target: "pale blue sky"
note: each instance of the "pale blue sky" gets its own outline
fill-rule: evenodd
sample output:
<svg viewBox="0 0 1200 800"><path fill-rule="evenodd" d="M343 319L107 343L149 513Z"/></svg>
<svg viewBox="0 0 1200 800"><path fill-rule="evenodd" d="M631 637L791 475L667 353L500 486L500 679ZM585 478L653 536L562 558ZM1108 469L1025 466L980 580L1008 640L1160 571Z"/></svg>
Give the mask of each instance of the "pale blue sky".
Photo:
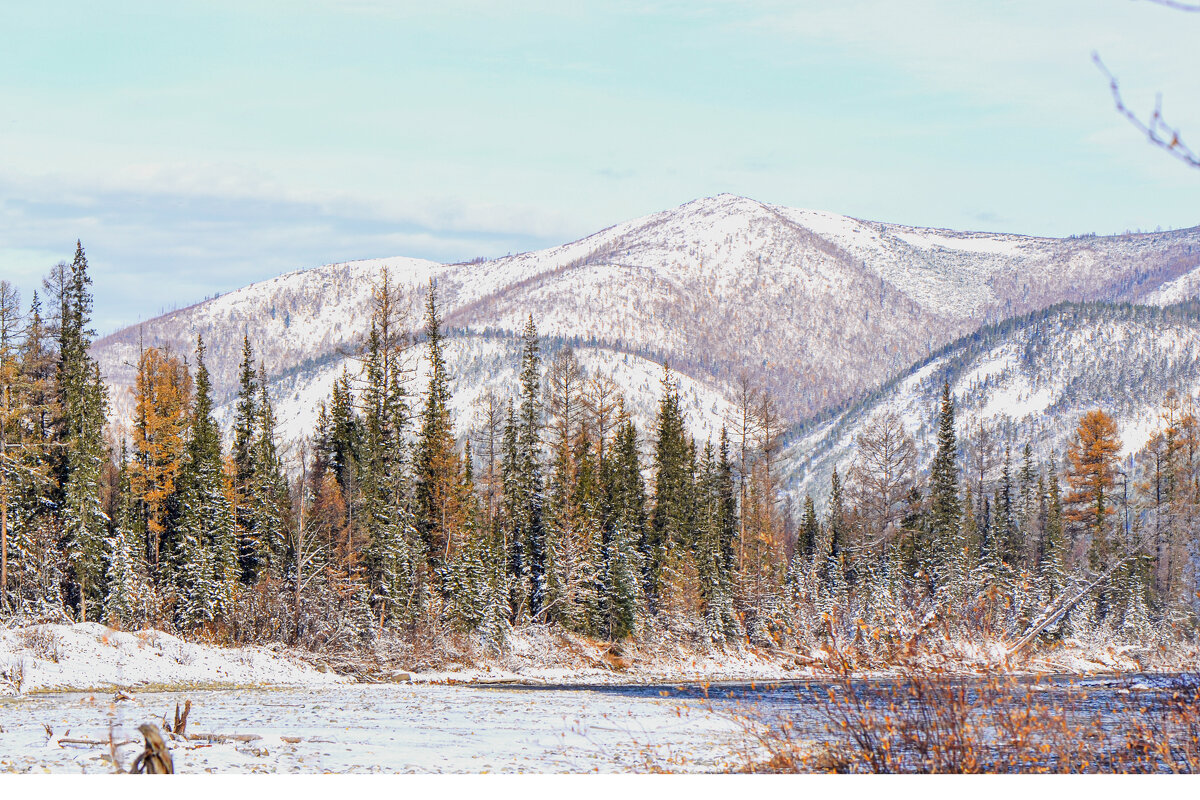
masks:
<svg viewBox="0 0 1200 800"><path fill-rule="evenodd" d="M339 260L399 254L453 260L525 250L566 241L628 218L722 192L871 219L956 228L1058 235L1200 225L1200 170L1190 170L1149 146L1113 112L1105 81L1089 58L1098 49L1139 108L1163 91L1167 115L1200 143L1200 16L1174 12L1142 0L864 0L768 2L436 3L239 0L235 2L40 2L0 6L0 272L29 295L43 273L82 237L94 269L98 327L105 330L285 271Z"/></svg>

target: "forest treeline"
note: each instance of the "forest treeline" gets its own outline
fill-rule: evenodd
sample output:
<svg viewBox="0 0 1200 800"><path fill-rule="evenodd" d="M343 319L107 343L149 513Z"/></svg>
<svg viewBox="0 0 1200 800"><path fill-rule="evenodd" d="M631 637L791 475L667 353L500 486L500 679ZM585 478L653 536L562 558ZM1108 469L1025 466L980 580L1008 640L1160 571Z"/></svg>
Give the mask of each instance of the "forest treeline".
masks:
<svg viewBox="0 0 1200 800"><path fill-rule="evenodd" d="M900 416L879 412L861 429L849 468L833 474L827 497L792 504L781 485L780 452L784 427L772 396L742 380L726 427L714 442L692 438L672 373L665 368L655 429L638 431L611 376L586 373L569 347L544 364L534 319L527 321L512 395L481 394L467 436L457 437L436 284L427 290L423 331L418 338L386 270L374 288L369 334L319 410L317 428L302 443L280 443L264 371L245 338L230 436L221 436L202 339L186 355L152 347L139 349L132 419L120 427L108 426L105 384L89 352L91 297L86 257L80 244L72 263L56 266L26 311L7 282L0 287L0 597L4 611L24 618L93 620L128 629L150 626L226 641L279 641L314 648L363 646L385 633L403 639L461 636L501 649L513 627L541 623L612 641L668 626L704 643L744 642L795 649L831 640L884 659L935 618L964 635L982 633L1021 643L1102 634L1143 642L1196 634L1200 426L1189 399L1169 395L1160 430L1136 458L1122 463L1116 424L1102 409L1084 414L1063 458L1036 463L1029 443L1008 442L994 468L976 470L961 457L951 387L942 391L936 456L926 469ZM418 352L429 365L423 375L413 370Z"/></svg>

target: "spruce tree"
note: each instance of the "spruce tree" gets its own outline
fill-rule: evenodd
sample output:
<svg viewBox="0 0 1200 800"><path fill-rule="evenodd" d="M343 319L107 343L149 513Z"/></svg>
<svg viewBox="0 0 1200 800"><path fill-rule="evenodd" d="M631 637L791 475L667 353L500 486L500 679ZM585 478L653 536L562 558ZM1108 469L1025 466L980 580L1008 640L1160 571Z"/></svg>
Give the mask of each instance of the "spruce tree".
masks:
<svg viewBox="0 0 1200 800"><path fill-rule="evenodd" d="M259 396L257 402L256 438L252 444L250 527L253 533L253 556L250 560L255 569L248 577L252 580L260 576L268 566L274 566L278 572L281 567L285 538L284 529L288 522L290 504L288 488L283 466L276 447L276 428L273 408L267 389L264 370L260 365L259 378Z"/></svg>
<svg viewBox="0 0 1200 800"><path fill-rule="evenodd" d="M796 552L805 560L811 560L817 548L820 535L820 528L814 503L811 496L805 495L804 509L796 548Z"/></svg>
<svg viewBox="0 0 1200 800"><path fill-rule="evenodd" d="M604 505L598 461L587 436L580 434L574 450L574 481L568 505L575 517L571 525L571 539L561 544L565 556L559 560L565 568L563 575L570 612L567 624L575 630L588 634L597 633L602 626L601 598L602 552L604 517Z"/></svg>
<svg viewBox="0 0 1200 800"><path fill-rule="evenodd" d="M1062 495L1055 460L1052 457L1049 479L1047 514L1044 530L1042 555L1039 565L1040 576L1050 597L1055 597L1063 590L1066 580L1065 569L1066 547Z"/></svg>
<svg viewBox="0 0 1200 800"><path fill-rule="evenodd" d="M531 595L529 567L526 542L528 505L524 500L518 440L519 433L514 406L511 399L508 404L501 445L501 512L498 516L507 551L505 555L507 559L510 614L514 622L522 622L528 613L528 600Z"/></svg>
<svg viewBox="0 0 1200 800"><path fill-rule="evenodd" d="M652 613L656 612L661 595L667 588L667 572L673 561L690 557L689 552L695 545L693 533L693 470L694 452L685 431L685 423L679 403L678 388L670 371L665 365L662 383L663 392L659 406L654 463L655 480L654 505L647 539L642 550L645 571L645 592Z"/></svg>
<svg viewBox="0 0 1200 800"><path fill-rule="evenodd" d="M462 526L466 512L463 488L460 483L460 466L450 413L450 389L442 347L442 334L436 296L436 283L431 280L427 294L425 335L430 371L430 378L421 419L415 458L415 478L416 518L431 565L436 569L442 564L463 536Z"/></svg>
<svg viewBox="0 0 1200 800"><path fill-rule="evenodd" d="M127 455L123 444L121 455L117 489L116 510L112 534L107 543L108 564L107 577L107 592L104 602L104 619L109 626L129 629L150 621L151 599L142 550L139 546L135 529L136 517L132 506Z"/></svg>
<svg viewBox="0 0 1200 800"><path fill-rule="evenodd" d="M696 578L701 597L706 633L711 640L722 640L736 632L737 622L733 606L733 577L728 568L725 539L727 522L725 518L723 498L727 488L711 442L705 448L698 467L695 491L695 530L692 556L696 567Z"/></svg>
<svg viewBox="0 0 1200 800"><path fill-rule="evenodd" d="M520 381L520 412L517 419L516 442L515 485L517 496L517 507L514 533L523 550L523 570L528 574L529 588L529 611L534 618L540 617L546 603L548 557L543 520L544 489L541 459L541 382L539 338L531 314L524 329Z"/></svg>
<svg viewBox="0 0 1200 800"><path fill-rule="evenodd" d="M961 544L961 537L959 529L961 510L958 486L958 451L954 416L955 410L954 401L948 381L944 383L938 419L937 447L930 475L930 533L934 550L933 559L936 575L940 581L945 582L953 570L951 565Z"/></svg>
<svg viewBox="0 0 1200 800"><path fill-rule="evenodd" d="M259 389L253 361L253 353L248 336L244 336L239 374L239 382L233 427L232 457L234 472L235 521L237 530L240 572L242 581L249 584L255 581L264 564L263 554L258 544L258 536L255 530L255 442L258 437L259 410L258 405Z"/></svg>
<svg viewBox="0 0 1200 800"><path fill-rule="evenodd" d="M57 374L58 408L60 415L57 443L61 445L58 472L58 485L62 487L60 512L64 541L81 621L98 616L103 597L104 545L108 520L101 501L101 470L108 453L102 434L107 412L107 397L97 366L88 353L93 332L89 328L92 303L87 261L81 243L77 243L77 250L60 297L59 358ZM95 614L88 613L92 603L97 610Z"/></svg>
<svg viewBox="0 0 1200 800"><path fill-rule="evenodd" d="M410 422L407 401L402 390L393 351L380 334L386 302L376 309L366 347L365 384L362 394L363 414L359 464L361 507L360 524L365 533L366 542L364 558L373 605L380 620L413 627L428 606L427 559L413 512L414 501L406 438ZM388 297L386 284L381 290L384 301Z"/></svg>
<svg viewBox="0 0 1200 800"><path fill-rule="evenodd" d="M205 346L202 338L197 338L195 396L183 478L182 507L177 533L176 574L179 601L178 616L182 628L189 629L231 615L241 574L232 505L226 492L220 433L214 420L210 378L205 361Z"/></svg>
<svg viewBox="0 0 1200 800"><path fill-rule="evenodd" d="M1006 445L1000 483L996 491L994 517L997 540L996 542L998 555L1009 570L1013 570L1017 563L1020 551L1020 536L1017 525L1017 505L1014 501L1014 489L1011 472L1011 455L1010 450Z"/></svg>
<svg viewBox="0 0 1200 800"><path fill-rule="evenodd" d="M614 444L602 470L606 512L602 536L602 586L601 611L604 633L612 639L621 639L634 633L642 598L643 572L640 547L647 534L646 492L641 472L637 431L631 420L624 418L619 424Z"/></svg>

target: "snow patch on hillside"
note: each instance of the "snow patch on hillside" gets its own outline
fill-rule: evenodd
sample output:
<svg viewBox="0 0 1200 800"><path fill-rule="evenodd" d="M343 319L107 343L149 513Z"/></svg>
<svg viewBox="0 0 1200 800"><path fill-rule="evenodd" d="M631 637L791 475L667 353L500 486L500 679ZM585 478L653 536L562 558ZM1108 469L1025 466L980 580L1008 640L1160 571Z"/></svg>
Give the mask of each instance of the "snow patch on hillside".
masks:
<svg viewBox="0 0 1200 800"><path fill-rule="evenodd" d="M1020 419L1045 410L1052 404L1055 398L1055 393L1049 386L1035 387L1024 375L1002 389L993 393L989 398L982 412L985 417L1007 416L1014 419Z"/></svg>
<svg viewBox="0 0 1200 800"><path fill-rule="evenodd" d="M891 232L909 244L922 249L930 249L937 248L962 252L1012 256L1020 254L1022 241L1019 237L982 234L968 234L945 231L914 229L892 227Z"/></svg>

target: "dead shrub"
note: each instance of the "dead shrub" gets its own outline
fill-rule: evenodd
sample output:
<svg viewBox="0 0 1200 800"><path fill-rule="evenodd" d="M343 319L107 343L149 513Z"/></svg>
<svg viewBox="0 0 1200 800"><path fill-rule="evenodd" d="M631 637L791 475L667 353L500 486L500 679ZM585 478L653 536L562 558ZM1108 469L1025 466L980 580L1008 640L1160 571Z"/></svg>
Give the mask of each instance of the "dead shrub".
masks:
<svg viewBox="0 0 1200 800"><path fill-rule="evenodd" d="M1115 772L1194 773L1200 770L1200 679L1179 677L1158 688L1135 684L1097 689L1049 684L1000 675L978 677L949 675L930 669L905 669L897 680L855 680L848 671L823 688L810 688L826 724L827 742L815 743L798 738L792 721L758 726L759 751L768 754L746 767L749 771L888 773L1110 773Z"/></svg>
<svg viewBox="0 0 1200 800"><path fill-rule="evenodd" d="M38 658L56 663L59 661L60 655L59 647L61 643L61 639L57 633L44 627L39 626L20 629L17 635L19 641Z"/></svg>

